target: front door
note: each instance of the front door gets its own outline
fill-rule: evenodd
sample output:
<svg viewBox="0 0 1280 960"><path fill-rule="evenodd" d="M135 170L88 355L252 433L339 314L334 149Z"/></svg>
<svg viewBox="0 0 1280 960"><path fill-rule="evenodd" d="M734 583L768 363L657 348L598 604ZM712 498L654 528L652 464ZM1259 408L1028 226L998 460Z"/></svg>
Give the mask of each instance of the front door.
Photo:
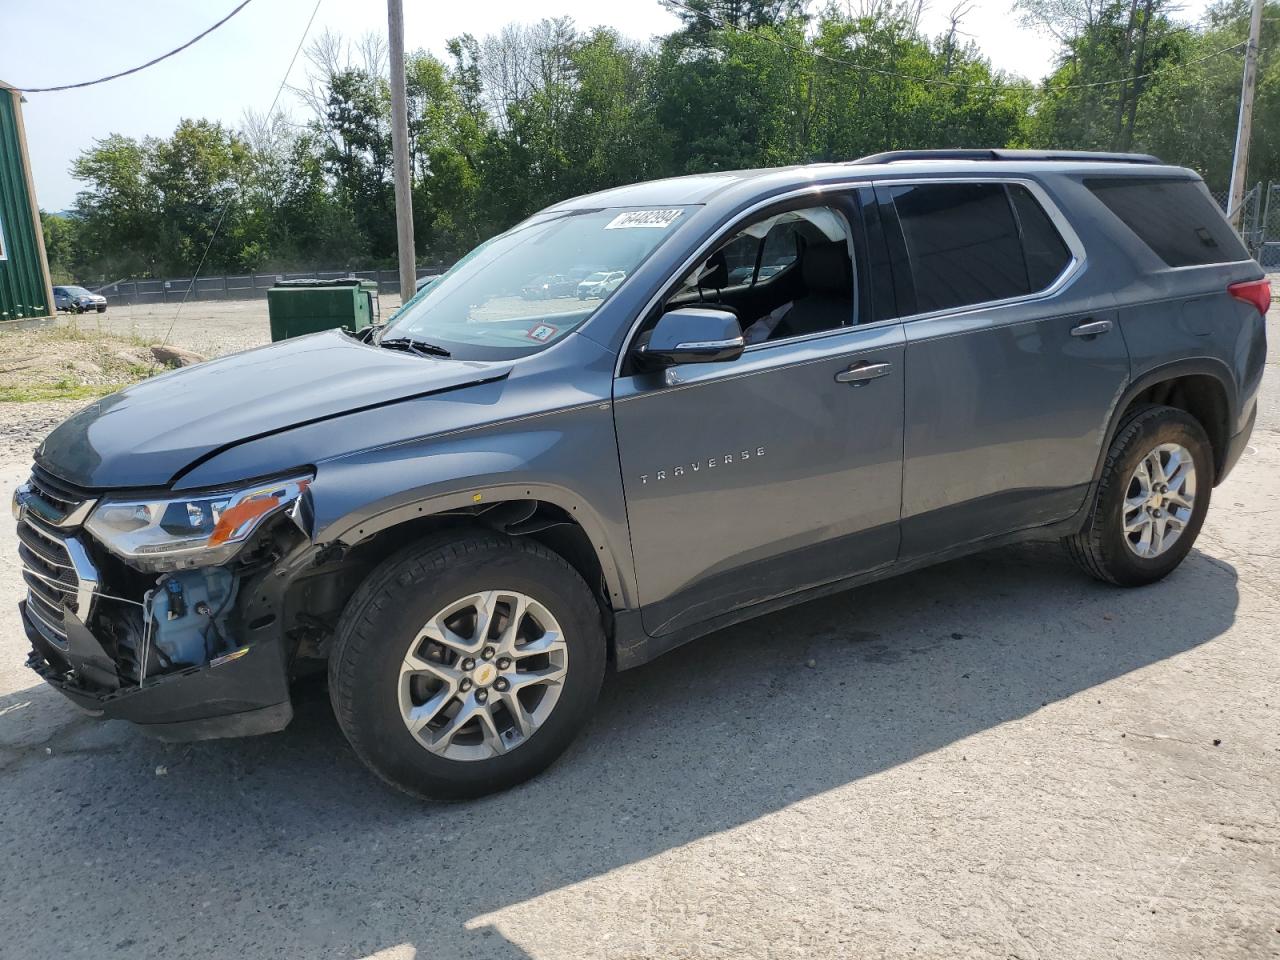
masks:
<svg viewBox="0 0 1280 960"><path fill-rule="evenodd" d="M898 324L842 333L812 341L749 351L736 361L676 367L679 383L670 387L643 375L618 380L615 390L615 419L644 627L655 636L758 602L891 563L898 550L903 410L903 333ZM885 366L886 373L860 383L847 379L852 368Z"/></svg>
<svg viewBox="0 0 1280 960"><path fill-rule="evenodd" d="M904 333L898 323L873 317L861 237L851 231L852 207L836 205L788 210L749 223L733 233L673 293L667 303L697 300L735 311L750 343L742 357L728 362L684 364L665 371L625 372L615 383L615 420L644 627L655 636L709 621L723 614L892 563L897 555L902 463Z"/></svg>

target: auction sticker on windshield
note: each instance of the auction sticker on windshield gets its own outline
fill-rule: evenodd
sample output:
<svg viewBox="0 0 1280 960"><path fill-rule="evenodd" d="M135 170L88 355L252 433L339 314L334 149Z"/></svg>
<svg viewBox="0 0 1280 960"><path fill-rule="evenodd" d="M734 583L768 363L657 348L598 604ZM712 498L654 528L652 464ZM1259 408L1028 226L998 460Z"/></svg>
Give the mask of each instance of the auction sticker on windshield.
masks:
<svg viewBox="0 0 1280 960"><path fill-rule="evenodd" d="M679 208L630 211L620 214L604 227L608 229L649 228L665 229L677 220L683 211Z"/></svg>
<svg viewBox="0 0 1280 960"><path fill-rule="evenodd" d="M527 337L538 342L546 342L553 338L558 331L558 328L549 324L538 324L526 333Z"/></svg>

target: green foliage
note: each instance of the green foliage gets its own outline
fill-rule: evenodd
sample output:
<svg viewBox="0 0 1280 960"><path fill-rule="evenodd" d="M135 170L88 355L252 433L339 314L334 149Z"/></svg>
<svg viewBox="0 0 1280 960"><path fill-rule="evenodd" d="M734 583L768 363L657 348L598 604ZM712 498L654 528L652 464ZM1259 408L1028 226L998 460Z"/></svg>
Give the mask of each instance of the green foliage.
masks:
<svg viewBox="0 0 1280 960"><path fill-rule="evenodd" d="M44 241L52 282L56 284L68 284L74 282L74 274L73 269L79 258L79 232L80 222L74 218L40 211Z"/></svg>
<svg viewBox="0 0 1280 960"><path fill-rule="evenodd" d="M548 204L575 195L660 176L845 159L894 148L1024 145L1072 149L1148 150L1201 171L1218 190L1227 184L1239 93L1240 55L1211 56L1247 36L1247 0L1221 0L1197 28L1173 22L1171 0L1017 0L1023 19L1059 41L1057 66L1039 87L996 71L954 24L945 35L929 38L918 29L919 6L887 0L829 6L811 17L800 0L691 0L678 8L682 29L641 45L604 28L580 33L567 18L508 28L481 40L466 34L449 41L445 62L420 51L406 61L415 235L420 258L446 261ZM392 264L396 253L389 95L383 46L368 36L354 46L327 32L308 51L314 71L301 94L314 113L309 123L248 115L240 132L205 120L183 120L168 138L109 137L80 154L72 173L84 183L72 217L45 216L46 245L58 279L92 280L191 273L202 262L205 273ZM1250 178L1280 177L1280 62L1268 53L1280 40L1279 1L1267 9Z"/></svg>

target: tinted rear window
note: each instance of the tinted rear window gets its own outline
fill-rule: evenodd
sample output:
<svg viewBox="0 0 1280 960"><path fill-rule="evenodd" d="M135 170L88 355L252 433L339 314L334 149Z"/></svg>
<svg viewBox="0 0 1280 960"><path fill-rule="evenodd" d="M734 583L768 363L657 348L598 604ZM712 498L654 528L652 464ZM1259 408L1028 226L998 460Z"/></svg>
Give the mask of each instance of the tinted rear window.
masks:
<svg viewBox="0 0 1280 960"><path fill-rule="evenodd" d="M1126 178L1087 178L1084 185L1096 196L1158 256L1169 266L1177 267L1229 262L1248 259L1248 253L1200 181L1180 179Z"/></svg>
<svg viewBox="0 0 1280 960"><path fill-rule="evenodd" d="M1049 286L1071 261L1070 252L1045 212L1026 187L996 183L936 183L890 188L905 240L915 286L917 312L929 312L1003 300L1038 292Z"/></svg>
<svg viewBox="0 0 1280 960"><path fill-rule="evenodd" d="M926 312L1008 298L1026 293L1026 273L1016 225L1002 184L926 184L891 188L915 279L918 312Z"/></svg>

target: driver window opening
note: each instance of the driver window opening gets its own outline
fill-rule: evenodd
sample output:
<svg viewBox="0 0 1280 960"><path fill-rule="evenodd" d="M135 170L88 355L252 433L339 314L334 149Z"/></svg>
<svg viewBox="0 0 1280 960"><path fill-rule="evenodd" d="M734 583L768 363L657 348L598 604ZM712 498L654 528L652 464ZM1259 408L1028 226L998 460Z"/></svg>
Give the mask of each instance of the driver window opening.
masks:
<svg viewBox="0 0 1280 960"><path fill-rule="evenodd" d="M855 272L853 266L851 231L843 213L827 205L775 214L739 230L689 273L664 304L664 311L687 306L704 306L730 311L738 317L747 346L815 334L857 324Z"/></svg>

